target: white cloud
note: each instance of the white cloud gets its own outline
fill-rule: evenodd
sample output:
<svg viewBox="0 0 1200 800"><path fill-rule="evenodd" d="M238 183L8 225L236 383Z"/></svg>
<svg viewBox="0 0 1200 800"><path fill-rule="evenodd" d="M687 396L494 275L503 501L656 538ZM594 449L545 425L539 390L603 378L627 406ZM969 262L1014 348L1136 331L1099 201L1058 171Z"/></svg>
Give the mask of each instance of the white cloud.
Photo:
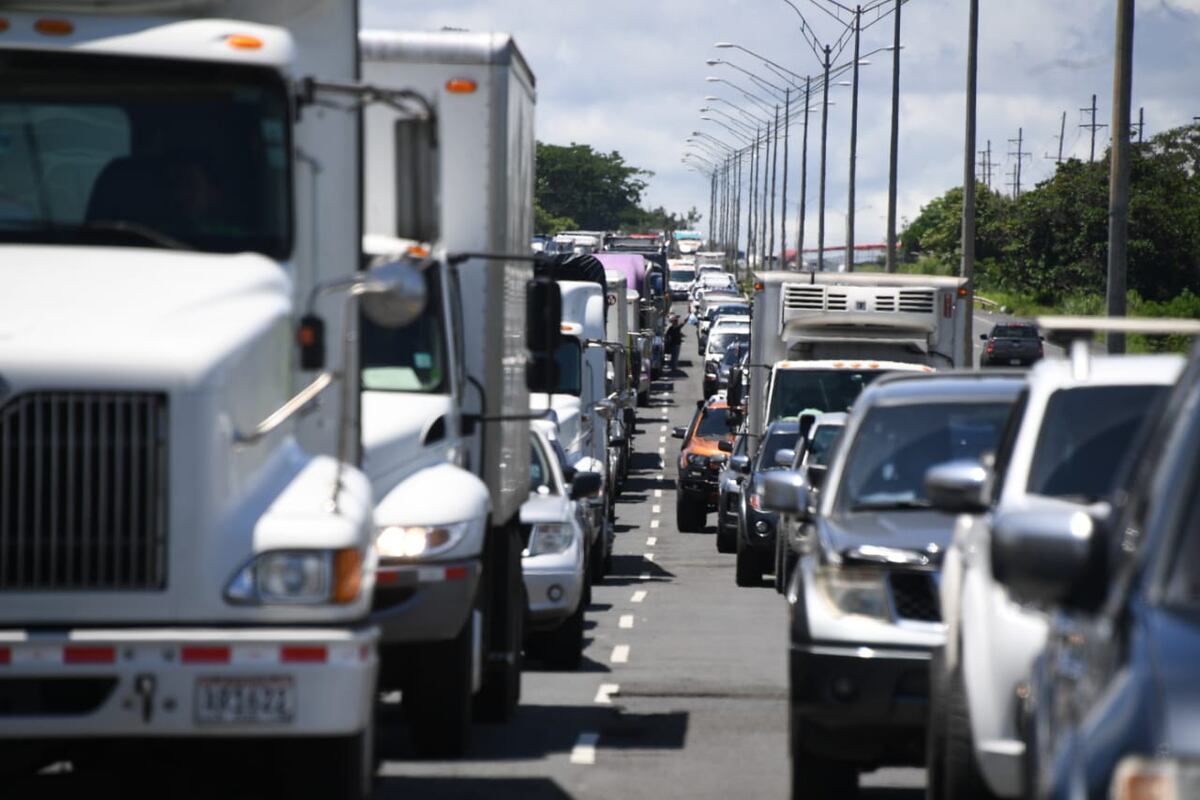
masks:
<svg viewBox="0 0 1200 800"><path fill-rule="evenodd" d="M679 163L685 137L698 128L729 139L727 131L699 120L706 93L740 99L726 87L703 82L708 73L746 84L744 76L726 66L705 66L704 59L720 57L751 70L761 68L750 55L711 48L720 39L758 51L799 74L817 73L819 64L800 36L797 18L782 0L435 0L421 4L391 0L364 0L364 26L424 30L452 27L513 32L538 78L538 138L554 143L585 142L603 151L619 150L630 164L654 171L645 202L681 212L694 205L707 215L709 181ZM1044 157L1055 150L1062 111L1067 111L1066 152L1087 158L1088 132L1080 130L1080 109L1098 94L1098 122L1110 123L1115 3L1090 0L1010 0L1004 3L981 3L978 149L992 139L996 182L1012 165L1008 142L1023 127L1030 157L1023 166L1025 186L1051 174L1053 164ZM932 198L962 180L966 5L960 0L911 0L903 6L899 183L899 215L911 219ZM1200 114L1200 24L1200 0L1146 0L1139 4L1136 28L1134 108L1146 108L1147 136ZM889 53L878 53L861 73L857 240L881 241L885 231L891 69ZM829 125L826 241L837 244L844 236L848 163L849 91L833 88ZM819 114L810 130L807 244L816 243ZM793 129L789 186L789 241L796 235L800 137ZM814 2L798 3L822 38L836 39L838 24L818 10ZM891 20L883 21L863 33L863 52L891 44ZM1107 144L1107 130L1099 133L1098 150Z"/></svg>

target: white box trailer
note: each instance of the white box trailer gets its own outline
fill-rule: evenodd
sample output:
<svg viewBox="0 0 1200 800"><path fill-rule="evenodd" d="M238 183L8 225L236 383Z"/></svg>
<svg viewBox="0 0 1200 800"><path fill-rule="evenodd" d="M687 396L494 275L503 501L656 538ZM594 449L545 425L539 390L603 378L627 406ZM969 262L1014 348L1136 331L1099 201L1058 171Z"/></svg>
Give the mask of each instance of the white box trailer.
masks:
<svg viewBox="0 0 1200 800"><path fill-rule="evenodd" d="M960 278L919 275L894 275L873 273L769 272L756 275L752 305L751 344L748 389L748 431L759 435L765 430L776 377L782 370L802 370L808 362L844 371L851 363L865 371L879 371L872 363L889 362L940 369L956 367L963 351L960 344L962 315L971 313ZM823 411L844 411L844 408L827 408Z"/></svg>
<svg viewBox="0 0 1200 800"><path fill-rule="evenodd" d="M4 716L0 746L5 766L36 767L49 750L96 747L98 740L135 740L159 746L193 739L269 739L293 748L285 781L306 797L362 797L369 793L377 630L366 621L374 580L372 495L357 466L358 366L344 333L357 317L344 290L367 290L358 278L361 226L355 202L360 182L356 7L342 0L244 0L104 2L97 0L2 1L0 108L0 286L0 452L0 675L6 692L24 686L21 715ZM347 110L314 104L332 98L331 84ZM319 319L331 334L324 354Z"/></svg>
<svg viewBox="0 0 1200 800"><path fill-rule="evenodd" d="M519 510L529 494L529 395L526 382L526 290L532 267L523 260L438 258L425 268L442 308L418 330L376 341L371 362L400 383L366 386L363 419L366 467L380 501L374 518L381 531L381 565L374 617L382 627L382 685L402 689L418 749L430 755L454 755L465 749L471 717L502 721L514 712L519 694L523 614ZM413 88L433 104L435 179L425 188L437 196L431 206L439 232L428 244L436 254L519 254L527 252L532 230L535 89L533 76L511 36L491 33L362 31L360 37L363 77L374 86ZM393 238L421 226L411 199L414 167L419 140L393 109L378 105L365 110L366 175L364 201L369 250L375 255L401 247Z"/></svg>

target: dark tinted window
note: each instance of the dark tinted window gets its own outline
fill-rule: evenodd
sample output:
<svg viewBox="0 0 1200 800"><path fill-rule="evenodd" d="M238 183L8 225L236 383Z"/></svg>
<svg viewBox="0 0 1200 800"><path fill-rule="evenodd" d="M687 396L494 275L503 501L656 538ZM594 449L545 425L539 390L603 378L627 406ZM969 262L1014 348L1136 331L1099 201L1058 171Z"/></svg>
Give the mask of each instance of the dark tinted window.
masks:
<svg viewBox="0 0 1200 800"><path fill-rule="evenodd" d="M1115 487L1114 482L1148 413L1165 394L1168 386L1090 386L1057 391L1049 400L1035 449L1027 489L1029 493L1088 501L1105 498Z"/></svg>
<svg viewBox="0 0 1200 800"><path fill-rule="evenodd" d="M816 429L809 441L807 461L808 465L827 466L834 447L843 429L841 425L823 425Z"/></svg>
<svg viewBox="0 0 1200 800"><path fill-rule="evenodd" d="M775 457L779 450L786 449L795 449L799 433L795 432L782 433L778 432L767 436L759 451L757 470L768 469L775 467Z"/></svg>
<svg viewBox="0 0 1200 800"><path fill-rule="evenodd" d="M992 335L997 338L1036 339L1039 335L1037 329L1031 326L1013 326L999 325L994 327Z"/></svg>
<svg viewBox="0 0 1200 800"><path fill-rule="evenodd" d="M783 418L795 417L806 410L813 409L825 412L846 412L857 398L863 388L884 373L878 370L860 371L845 369L813 370L793 370L781 369L775 371L774 384L772 388L768 423Z"/></svg>
<svg viewBox="0 0 1200 800"><path fill-rule="evenodd" d="M572 337L563 337L554 355L558 370L558 379L554 390L555 394L570 394L578 396L581 392L581 383L582 369L581 365L582 353L580 343Z"/></svg>
<svg viewBox="0 0 1200 800"><path fill-rule="evenodd" d="M223 64L10 51L0 55L0 233L0 241L18 241L179 247L222 253L252 251L283 259L291 250L289 105L286 86L272 70Z"/></svg>
<svg viewBox="0 0 1200 800"><path fill-rule="evenodd" d="M694 436L709 437L726 436L730 433L727 423L727 408L709 408L702 415Z"/></svg>

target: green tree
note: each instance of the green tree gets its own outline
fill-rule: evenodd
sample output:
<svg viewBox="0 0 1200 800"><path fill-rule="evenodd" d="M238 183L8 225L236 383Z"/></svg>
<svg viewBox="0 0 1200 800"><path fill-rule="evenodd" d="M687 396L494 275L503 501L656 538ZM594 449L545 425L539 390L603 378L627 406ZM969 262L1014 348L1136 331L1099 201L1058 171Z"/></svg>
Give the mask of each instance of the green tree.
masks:
<svg viewBox="0 0 1200 800"><path fill-rule="evenodd" d="M573 143L566 147L538 142L537 147L537 173L535 193L535 204L550 218L574 221L580 228L592 230L616 230L631 220L639 220L644 213L640 207L642 194L652 173L627 164L619 152L599 153L588 145Z"/></svg>

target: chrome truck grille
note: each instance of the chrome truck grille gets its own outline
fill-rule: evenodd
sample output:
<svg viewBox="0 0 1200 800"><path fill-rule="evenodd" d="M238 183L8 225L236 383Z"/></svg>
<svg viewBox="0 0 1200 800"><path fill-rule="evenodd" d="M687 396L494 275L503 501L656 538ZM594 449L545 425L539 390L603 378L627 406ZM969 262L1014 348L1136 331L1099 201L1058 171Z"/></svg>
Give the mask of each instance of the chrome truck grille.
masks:
<svg viewBox="0 0 1200 800"><path fill-rule="evenodd" d="M0 407L0 590L162 590L166 581L167 401L163 394L112 392L44 392L17 395Z"/></svg>

